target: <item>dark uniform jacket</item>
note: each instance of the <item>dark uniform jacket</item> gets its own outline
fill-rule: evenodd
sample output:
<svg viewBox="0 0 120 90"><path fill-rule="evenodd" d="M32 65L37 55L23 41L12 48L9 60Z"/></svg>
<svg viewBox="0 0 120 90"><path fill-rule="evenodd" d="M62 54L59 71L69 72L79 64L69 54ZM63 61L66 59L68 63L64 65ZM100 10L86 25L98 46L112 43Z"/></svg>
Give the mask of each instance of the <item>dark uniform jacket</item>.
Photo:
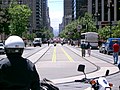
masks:
<svg viewBox="0 0 120 90"><path fill-rule="evenodd" d="M81 44L81 48L84 49L86 49L86 44L82 43L84 44Z"/></svg>
<svg viewBox="0 0 120 90"><path fill-rule="evenodd" d="M40 90L40 87L39 76L37 72L34 64L30 61L24 58L20 57L21 58L17 57L19 58L5 58L1 60L0 61L0 90Z"/></svg>

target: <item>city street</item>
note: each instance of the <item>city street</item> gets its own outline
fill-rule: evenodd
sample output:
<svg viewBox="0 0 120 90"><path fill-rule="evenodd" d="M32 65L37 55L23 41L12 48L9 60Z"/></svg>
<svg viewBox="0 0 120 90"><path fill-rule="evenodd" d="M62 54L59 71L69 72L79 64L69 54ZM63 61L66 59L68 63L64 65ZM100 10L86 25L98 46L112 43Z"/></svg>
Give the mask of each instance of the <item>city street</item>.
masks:
<svg viewBox="0 0 120 90"><path fill-rule="evenodd" d="M22 90L24 87L31 90L36 88L40 88L39 86L39 76L41 82L46 79L50 80L56 86L61 90L92 90L92 86L90 81L94 79L98 82L94 85L96 90L99 88L99 90L108 90L108 89L115 90L120 90L120 38L120 0L0 0L0 54L1 80L0 82L4 85L1 85L0 89L13 88L19 89L20 86ZM101 83L106 85L101 89L100 86L102 86L98 80L101 76L106 78L101 80ZM19 82L21 81L23 86L22 86L15 82ZM25 80L28 76L33 79ZM6 53L10 60L6 59ZM23 52L22 57L17 56L19 54L21 55ZM15 57L8 56L13 55L14 53ZM18 76L23 77L18 79ZM31 80L32 84L28 82ZM107 70L109 74L107 76ZM18 60L23 59L24 61ZM24 47L24 52L22 51ZM40 84L42 87L42 82ZM112 89L111 85L113 84ZM22 58L26 58L25 60ZM24 76L25 74L25 78L24 80ZM27 82L23 82L23 80ZM35 81L37 81L37 85Z"/></svg>
<svg viewBox="0 0 120 90"><path fill-rule="evenodd" d="M84 72L79 72L77 71L78 65L82 64L85 65L85 72L88 79L106 75L105 74L106 70L110 69L110 75L107 77L108 81L112 82L114 85L113 90L118 90L119 85L120 84L116 82L119 82L119 70L117 66L113 65L113 59L112 55L108 55L100 53L99 52L98 50L92 50L91 55L89 57L86 51L86 57L81 57L81 49L76 46L71 46L66 44L62 46L61 44L57 44L55 47L52 43L48 47L46 43L45 45L42 45L42 47L36 46L38 47L26 47L24 52L23 57L30 59L36 66L39 73L40 79L46 78L52 81L61 89L59 90L72 90L70 89L77 90L84 90L91 86L88 83L74 82L75 80L79 80L85 77L83 73ZM1 55L0 58L6 57L5 55Z"/></svg>

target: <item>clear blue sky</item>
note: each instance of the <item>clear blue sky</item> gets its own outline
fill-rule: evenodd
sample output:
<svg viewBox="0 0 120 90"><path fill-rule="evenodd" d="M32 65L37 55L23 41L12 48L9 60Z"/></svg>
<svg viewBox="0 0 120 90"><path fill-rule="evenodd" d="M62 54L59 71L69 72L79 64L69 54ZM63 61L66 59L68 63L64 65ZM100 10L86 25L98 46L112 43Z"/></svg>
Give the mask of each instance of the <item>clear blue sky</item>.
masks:
<svg viewBox="0 0 120 90"><path fill-rule="evenodd" d="M54 31L58 31L59 27L59 24L62 23L63 11L63 0L48 0L49 13L51 22L51 26L53 27Z"/></svg>

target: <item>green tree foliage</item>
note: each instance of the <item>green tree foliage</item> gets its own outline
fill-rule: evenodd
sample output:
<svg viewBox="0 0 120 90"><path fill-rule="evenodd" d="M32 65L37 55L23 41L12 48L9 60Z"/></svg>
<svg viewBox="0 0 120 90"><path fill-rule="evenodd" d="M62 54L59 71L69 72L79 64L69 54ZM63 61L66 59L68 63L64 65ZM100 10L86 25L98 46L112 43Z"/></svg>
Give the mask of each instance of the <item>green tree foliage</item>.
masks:
<svg viewBox="0 0 120 90"><path fill-rule="evenodd" d="M66 26L65 25L65 30L64 28L63 32L60 33L60 37L63 37L61 38L66 37L64 38L78 39L80 36L80 32L78 31L78 27L79 25L84 26L85 26L85 28L81 28L80 31L83 32L96 31L95 23L94 22L92 18L92 15L88 14L90 13L85 13L84 17L80 17L76 20L73 21Z"/></svg>
<svg viewBox="0 0 120 90"><path fill-rule="evenodd" d="M99 29L98 33L99 35L99 39L102 40L107 40L110 36L109 26L105 26L105 27Z"/></svg>
<svg viewBox="0 0 120 90"><path fill-rule="evenodd" d="M54 36L52 32L48 29L44 27L45 28L43 28L36 32L36 34L37 36L35 37L39 37L43 39L48 39L53 37Z"/></svg>
<svg viewBox="0 0 120 90"><path fill-rule="evenodd" d="M98 39L103 40L108 40L106 39L110 38L110 33L111 32L111 36L114 38L120 38L120 33L119 35L120 31L120 22L119 20L117 26L112 26L111 30L110 32L110 27L111 26L106 26L102 28L100 28L98 33L100 38Z"/></svg>
<svg viewBox="0 0 120 90"><path fill-rule="evenodd" d="M0 33L4 33L8 35L10 32L9 31L10 17L8 12L8 8L0 8Z"/></svg>
<svg viewBox="0 0 120 90"><path fill-rule="evenodd" d="M24 32L22 36L23 37L28 40L33 40L34 38L35 36L36 38L36 34L34 33L29 34L31 33L29 33L26 35L27 32Z"/></svg>
<svg viewBox="0 0 120 90"><path fill-rule="evenodd" d="M78 19L81 25L83 25L87 27L82 29L83 31L81 32L96 32L96 29L95 24L93 20L92 15L88 13L85 13L84 17L82 17Z"/></svg>
<svg viewBox="0 0 120 90"><path fill-rule="evenodd" d="M112 30L112 36L118 38L120 38L120 21L118 21L118 25L113 27Z"/></svg>
<svg viewBox="0 0 120 90"><path fill-rule="evenodd" d="M32 12L30 8L26 5L11 4L9 8L9 12L11 19L9 29L10 27L10 33L13 34L17 35L22 36L22 33L26 31L27 30L29 30L27 28L28 24L28 20L31 15Z"/></svg>

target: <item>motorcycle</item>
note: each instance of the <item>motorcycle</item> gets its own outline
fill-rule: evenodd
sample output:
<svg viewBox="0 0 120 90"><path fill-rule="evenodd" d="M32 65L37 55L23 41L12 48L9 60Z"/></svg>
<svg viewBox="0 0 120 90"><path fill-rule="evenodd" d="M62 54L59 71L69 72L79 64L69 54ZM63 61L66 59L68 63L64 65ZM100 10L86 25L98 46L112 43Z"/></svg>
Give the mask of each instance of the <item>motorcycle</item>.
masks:
<svg viewBox="0 0 120 90"><path fill-rule="evenodd" d="M59 88L55 86L55 85L52 81L45 78L41 81L40 86L40 90L59 90Z"/></svg>
<svg viewBox="0 0 120 90"><path fill-rule="evenodd" d="M74 80L78 82L78 81L82 82L89 83L91 86L90 90L112 90L113 84L108 82L106 78L106 76L110 75L109 74L109 70L106 70L105 76L104 77L100 77L89 79L86 78L86 76L85 71L84 73L85 65L79 65L78 70L78 71L82 71L85 75L85 77L85 78L84 78L81 80Z"/></svg>
<svg viewBox="0 0 120 90"><path fill-rule="evenodd" d="M100 77L97 79L93 79L90 81L91 87L93 90L112 90L113 84L108 82L106 78L104 77Z"/></svg>

